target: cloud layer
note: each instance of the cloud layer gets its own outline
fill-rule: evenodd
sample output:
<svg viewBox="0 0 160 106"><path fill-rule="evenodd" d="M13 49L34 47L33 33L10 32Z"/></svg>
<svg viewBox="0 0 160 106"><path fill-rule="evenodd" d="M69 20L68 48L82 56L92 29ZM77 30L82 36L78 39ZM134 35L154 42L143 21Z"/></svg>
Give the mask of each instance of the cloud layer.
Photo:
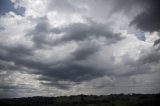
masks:
<svg viewBox="0 0 160 106"><path fill-rule="evenodd" d="M22 14L18 14L13 11L7 12L3 15L0 16L0 65L0 97L2 98L6 97L39 96L52 96L76 94L99 94L122 93L155 93L159 92L160 57L159 32L159 2L156 0L151 1L151 0L99 0L100 1L92 0L79 0L75 1L71 0L65 0L61 1L57 0L12 0L16 9L24 8L25 12ZM139 39L140 36L144 38L143 40Z"/></svg>

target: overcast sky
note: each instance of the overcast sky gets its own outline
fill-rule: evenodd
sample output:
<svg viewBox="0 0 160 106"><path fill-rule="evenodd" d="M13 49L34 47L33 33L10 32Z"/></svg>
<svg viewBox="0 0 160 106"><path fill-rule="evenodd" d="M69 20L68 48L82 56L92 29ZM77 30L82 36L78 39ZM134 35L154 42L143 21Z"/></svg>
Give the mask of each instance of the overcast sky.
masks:
<svg viewBox="0 0 160 106"><path fill-rule="evenodd" d="M119 93L156 93L160 92L160 21L160 4L159 0L10 0L0 0L0 98L36 96L54 96L69 95L86 94L103 95Z"/></svg>

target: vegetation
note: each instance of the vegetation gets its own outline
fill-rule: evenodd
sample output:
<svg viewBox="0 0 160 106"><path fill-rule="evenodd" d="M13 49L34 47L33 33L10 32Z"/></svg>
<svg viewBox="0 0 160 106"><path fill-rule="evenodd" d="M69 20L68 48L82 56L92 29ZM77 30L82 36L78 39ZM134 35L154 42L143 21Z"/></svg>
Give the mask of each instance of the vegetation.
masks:
<svg viewBox="0 0 160 106"><path fill-rule="evenodd" d="M23 98L5 99L0 99L0 106L160 106L160 94L130 94L126 95L122 94L118 94L114 95L112 94L107 96L101 95L102 96L86 95L70 96L52 97L35 97Z"/></svg>

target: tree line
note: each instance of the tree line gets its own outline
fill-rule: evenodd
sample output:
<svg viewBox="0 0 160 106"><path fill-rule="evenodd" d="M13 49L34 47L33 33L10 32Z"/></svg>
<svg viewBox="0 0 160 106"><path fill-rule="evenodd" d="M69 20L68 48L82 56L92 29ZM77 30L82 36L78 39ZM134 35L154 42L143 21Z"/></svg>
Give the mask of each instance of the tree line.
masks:
<svg viewBox="0 0 160 106"><path fill-rule="evenodd" d="M94 95L75 95L69 96L51 97L30 97L20 98L4 99L0 99L0 106L160 106L160 94L113 94L109 95L102 95L98 96Z"/></svg>

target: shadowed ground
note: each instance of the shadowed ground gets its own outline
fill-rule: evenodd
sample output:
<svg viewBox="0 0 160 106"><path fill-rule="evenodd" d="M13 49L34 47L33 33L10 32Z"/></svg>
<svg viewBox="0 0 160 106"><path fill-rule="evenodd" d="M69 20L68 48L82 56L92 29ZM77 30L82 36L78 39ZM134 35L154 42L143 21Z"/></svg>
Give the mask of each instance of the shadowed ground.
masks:
<svg viewBox="0 0 160 106"><path fill-rule="evenodd" d="M130 94L126 95L122 94L115 94L117 95L112 94L107 96L101 95L103 96L87 95L67 96L55 97L35 97L23 98L5 99L1 99L0 102L0 106L160 106L160 94Z"/></svg>

